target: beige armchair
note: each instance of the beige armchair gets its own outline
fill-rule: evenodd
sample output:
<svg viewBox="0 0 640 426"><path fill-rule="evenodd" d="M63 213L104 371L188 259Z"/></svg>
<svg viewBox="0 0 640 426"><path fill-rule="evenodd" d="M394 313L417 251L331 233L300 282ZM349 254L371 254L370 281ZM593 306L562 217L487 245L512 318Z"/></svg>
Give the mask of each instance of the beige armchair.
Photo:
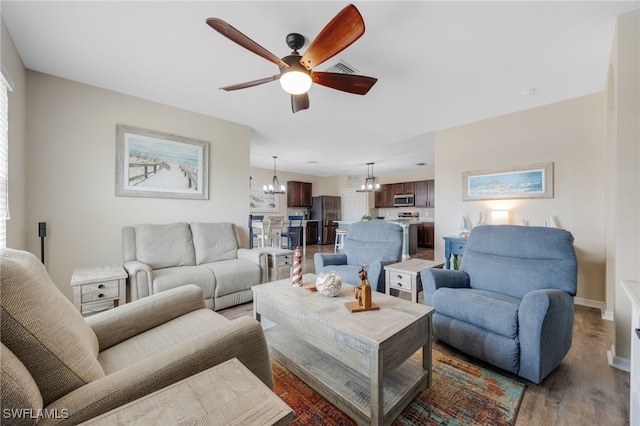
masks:
<svg viewBox="0 0 640 426"><path fill-rule="evenodd" d="M0 350L2 423L21 424L75 424L85 421L234 357L238 359L269 387L274 388L267 345L261 326L253 318L243 317L230 321L205 307L201 288L189 285L156 294L85 319L69 300L54 285L40 261L30 253L9 249L0 250L1 292L1 343Z"/></svg>

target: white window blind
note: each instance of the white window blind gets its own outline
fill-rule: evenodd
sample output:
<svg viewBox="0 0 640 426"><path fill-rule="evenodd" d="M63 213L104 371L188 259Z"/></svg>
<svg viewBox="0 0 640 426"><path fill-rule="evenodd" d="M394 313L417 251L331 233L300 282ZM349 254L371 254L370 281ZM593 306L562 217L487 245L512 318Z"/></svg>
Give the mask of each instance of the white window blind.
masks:
<svg viewBox="0 0 640 426"><path fill-rule="evenodd" d="M10 217L9 210L8 187L8 93L9 87L2 73L0 73L0 248L6 248L6 222Z"/></svg>

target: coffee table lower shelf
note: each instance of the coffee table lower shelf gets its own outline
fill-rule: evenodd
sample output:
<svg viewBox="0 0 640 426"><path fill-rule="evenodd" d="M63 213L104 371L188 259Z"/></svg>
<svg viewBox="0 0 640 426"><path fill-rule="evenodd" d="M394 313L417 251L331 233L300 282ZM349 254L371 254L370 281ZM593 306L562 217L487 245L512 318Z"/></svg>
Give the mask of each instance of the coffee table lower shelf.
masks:
<svg viewBox="0 0 640 426"><path fill-rule="evenodd" d="M369 378L364 376L300 338L278 326L274 326L265 330L272 358L278 362L325 398L344 412L359 424L371 424L371 384ZM383 401L384 425L390 425L418 393L430 385L429 371L422 368L421 364L409 359L384 377Z"/></svg>

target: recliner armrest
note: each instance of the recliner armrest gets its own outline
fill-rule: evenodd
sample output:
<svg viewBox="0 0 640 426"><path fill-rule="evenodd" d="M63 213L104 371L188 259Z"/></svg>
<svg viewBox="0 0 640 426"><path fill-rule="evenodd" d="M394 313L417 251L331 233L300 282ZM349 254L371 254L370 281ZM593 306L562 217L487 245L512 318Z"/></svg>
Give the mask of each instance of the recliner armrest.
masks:
<svg viewBox="0 0 640 426"><path fill-rule="evenodd" d="M314 253L314 261L316 273L319 273L320 270L326 266L331 265L343 265L347 264L347 258L346 254L340 253Z"/></svg>
<svg viewBox="0 0 640 426"><path fill-rule="evenodd" d="M436 290L443 287L456 288L470 288L470 278L468 274L462 271L436 268L425 268L420 271L420 276L422 284L424 298L424 302L426 305L433 306L432 297Z"/></svg>
<svg viewBox="0 0 640 426"><path fill-rule="evenodd" d="M95 315L85 318L85 320L97 336L99 344L99 350L102 351L131 337L137 335L192 311L206 308L202 289L194 285L188 285L161 292Z"/></svg>
<svg viewBox="0 0 640 426"><path fill-rule="evenodd" d="M267 386L273 390L273 381L267 344L261 325L251 317L240 317L147 359L82 386L50 404L45 409L61 412L64 408L70 417L63 421L69 424L78 424L156 391L233 358L237 358L243 364ZM60 421L41 419L42 424Z"/></svg>

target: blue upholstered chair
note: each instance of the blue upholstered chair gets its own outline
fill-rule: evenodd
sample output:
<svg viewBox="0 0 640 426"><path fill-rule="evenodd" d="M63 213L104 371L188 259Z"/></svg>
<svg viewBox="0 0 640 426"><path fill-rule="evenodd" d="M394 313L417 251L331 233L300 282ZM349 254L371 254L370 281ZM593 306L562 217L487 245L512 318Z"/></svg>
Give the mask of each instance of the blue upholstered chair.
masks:
<svg viewBox="0 0 640 426"><path fill-rule="evenodd" d="M565 230L553 228L499 225L475 227L470 233L459 270L423 269L421 273L425 304L435 307L432 330L438 339L466 353L538 384L557 367L570 349L574 318L573 298L577 290L577 262L571 233Z"/></svg>
<svg viewBox="0 0 640 426"><path fill-rule="evenodd" d="M372 289L385 293L385 281L384 266L401 261L402 254L403 232L401 225L393 223L374 221L362 221L351 224L346 235L343 249L341 253L315 253L314 259L316 274L327 271L335 271L341 278L343 282L359 286L360 281L358 273L364 264L367 269L368 279Z"/></svg>
<svg viewBox="0 0 640 426"><path fill-rule="evenodd" d="M286 231L281 234L282 238L285 238L286 240L287 249L291 250L298 246L302 246L303 216L299 215L292 215L288 217L289 223Z"/></svg>

